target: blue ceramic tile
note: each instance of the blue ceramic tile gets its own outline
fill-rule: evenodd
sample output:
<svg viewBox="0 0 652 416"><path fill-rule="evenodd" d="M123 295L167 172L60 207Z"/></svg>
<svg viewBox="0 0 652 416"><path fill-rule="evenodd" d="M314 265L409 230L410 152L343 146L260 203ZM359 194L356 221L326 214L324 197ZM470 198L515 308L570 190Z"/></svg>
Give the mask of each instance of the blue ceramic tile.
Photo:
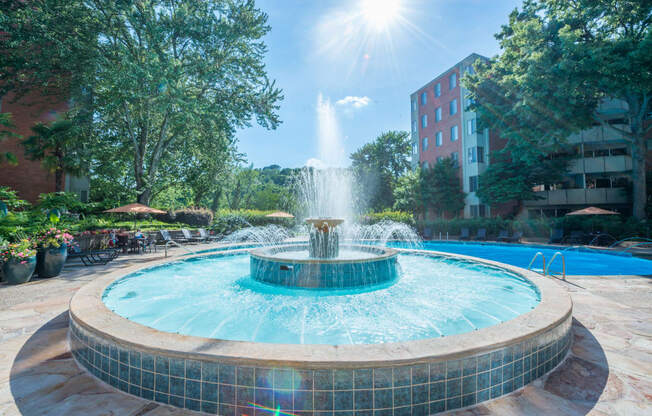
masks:
<svg viewBox="0 0 652 416"><path fill-rule="evenodd" d="M129 387L129 393L136 396L141 396L141 389L139 386L135 386L130 384Z"/></svg>
<svg viewBox="0 0 652 416"><path fill-rule="evenodd" d="M446 401L446 407L447 411L457 409L461 407L462 405L461 396L460 396L452 398L448 398Z"/></svg>
<svg viewBox="0 0 652 416"><path fill-rule="evenodd" d="M520 359L513 362L513 370L514 376L519 376L523 374L523 360Z"/></svg>
<svg viewBox="0 0 652 416"><path fill-rule="evenodd" d="M353 388L353 382L354 378L352 370L334 370L334 389L339 390L345 390Z"/></svg>
<svg viewBox="0 0 652 416"><path fill-rule="evenodd" d="M430 403L430 414L440 413L445 411L446 409L446 405L445 400L440 400L438 401L434 401Z"/></svg>
<svg viewBox="0 0 652 416"><path fill-rule="evenodd" d="M289 410L293 408L293 392L290 390L274 390L275 403L274 407L281 407L281 409L285 409Z"/></svg>
<svg viewBox="0 0 652 416"><path fill-rule="evenodd" d="M411 367L404 366L402 367L395 367L393 373L393 377L394 387L406 386L410 385L411 381Z"/></svg>
<svg viewBox="0 0 652 416"><path fill-rule="evenodd" d="M139 386L141 385L141 370L131 367L133 368L130 368L129 378L129 382L132 384Z"/></svg>
<svg viewBox="0 0 652 416"><path fill-rule="evenodd" d="M201 398L201 384L199 381L193 380L188 380L187 378L185 388L185 396L188 398L198 400Z"/></svg>
<svg viewBox="0 0 652 416"><path fill-rule="evenodd" d="M185 408L191 410L195 411L199 411L201 410L200 403L199 401L186 398L185 403Z"/></svg>
<svg viewBox="0 0 652 416"><path fill-rule="evenodd" d="M334 391L334 410L353 410L353 391Z"/></svg>
<svg viewBox="0 0 652 416"><path fill-rule="evenodd" d="M510 380L505 381L503 384L503 394L507 394L513 391L513 380L510 379Z"/></svg>
<svg viewBox="0 0 652 416"><path fill-rule="evenodd" d="M372 390L355 390L354 393L354 402L355 410L364 410L373 408L373 397Z"/></svg>
<svg viewBox="0 0 652 416"><path fill-rule="evenodd" d="M168 394L160 393L161 392L156 392L154 398L155 401L161 403L168 404L169 402L169 398Z"/></svg>
<svg viewBox="0 0 652 416"><path fill-rule="evenodd" d="M221 384L218 387L219 395L218 399L220 404L228 404L232 405L235 404L235 388L233 385Z"/></svg>
<svg viewBox="0 0 652 416"><path fill-rule="evenodd" d="M502 350L497 350L499 351L492 352L491 355L491 369L499 367L503 364L503 354Z"/></svg>
<svg viewBox="0 0 652 416"><path fill-rule="evenodd" d="M465 395L472 393L475 393L476 389L476 376L467 376L462 378L462 394Z"/></svg>
<svg viewBox="0 0 652 416"><path fill-rule="evenodd" d="M354 389L368 389L372 387L372 382L373 374L372 369L354 369Z"/></svg>
<svg viewBox="0 0 652 416"><path fill-rule="evenodd" d="M444 399L446 397L445 392L445 382L440 382L430 383L430 399L431 401L440 400Z"/></svg>
<svg viewBox="0 0 652 416"><path fill-rule="evenodd" d="M412 384L419 384L428 383L429 379L429 369L427 364L418 365L412 366Z"/></svg>
<svg viewBox="0 0 652 416"><path fill-rule="evenodd" d="M476 398L475 394L467 394L462 397L462 405L463 407L470 406L474 405L476 402Z"/></svg>
<svg viewBox="0 0 652 416"><path fill-rule="evenodd" d="M141 366L141 356L140 352L136 351L130 351L129 354L129 365L133 367L140 368Z"/></svg>
<svg viewBox="0 0 652 416"><path fill-rule="evenodd" d="M294 396L294 410L313 410L313 391L295 391Z"/></svg>
<svg viewBox="0 0 652 416"><path fill-rule="evenodd" d="M315 370L313 375L314 383L314 390L333 390L333 370ZM351 372L343 372L346 374ZM349 387L344 388L351 388L351 386L347 386ZM352 379L349 377L349 381ZM340 373L340 378L342 375Z"/></svg>
<svg viewBox="0 0 652 416"><path fill-rule="evenodd" d="M129 380L129 366L126 364L120 364L119 367L119 378L121 381L125 381L125 382Z"/></svg>
<svg viewBox="0 0 652 416"><path fill-rule="evenodd" d="M461 395L461 379L448 379L450 380L446 380L446 397L449 398Z"/></svg>
<svg viewBox="0 0 652 416"><path fill-rule="evenodd" d="M170 405L183 408L184 406L184 397L171 395L169 397L169 403Z"/></svg>
<svg viewBox="0 0 652 416"><path fill-rule="evenodd" d="M169 360L170 366L170 376L181 377L181 378L185 377L185 360L182 359L172 358Z"/></svg>
<svg viewBox="0 0 652 416"><path fill-rule="evenodd" d="M218 385L215 383L206 382L202 382L201 397L202 401L218 402Z"/></svg>
<svg viewBox="0 0 652 416"><path fill-rule="evenodd" d="M144 389L144 387L141 391L141 397L147 400L154 400L154 391L149 389Z"/></svg>
<svg viewBox="0 0 652 416"><path fill-rule="evenodd" d="M512 347L507 347L503 349L503 363L506 364L511 362L512 360L513 362L513 352Z"/></svg>
<svg viewBox="0 0 652 416"><path fill-rule="evenodd" d="M234 385L236 380L235 379L235 367L231 365L220 365L219 370L219 382L225 384L230 384Z"/></svg>
<svg viewBox="0 0 652 416"><path fill-rule="evenodd" d="M333 410L333 402L334 396L333 392L329 391L314 391L314 410Z"/></svg>
<svg viewBox="0 0 652 416"><path fill-rule="evenodd" d="M429 386L426 384L422 384L418 385L412 385L412 400L413 404L419 404L428 402L428 390Z"/></svg>
<svg viewBox="0 0 652 416"><path fill-rule="evenodd" d="M373 416L393 416L393 411L390 407L389 409L375 410L374 409Z"/></svg>
<svg viewBox="0 0 652 416"><path fill-rule="evenodd" d="M400 388L393 388L394 394L394 407L409 405L411 404L411 391L410 387L404 387Z"/></svg>
<svg viewBox="0 0 652 416"><path fill-rule="evenodd" d="M119 383L119 379L116 377L111 376L109 380L109 384L113 387L118 388Z"/></svg>
<svg viewBox="0 0 652 416"><path fill-rule="evenodd" d="M186 360L185 378L196 380L201 380L201 362L193 360Z"/></svg>
<svg viewBox="0 0 652 416"><path fill-rule="evenodd" d="M202 380L204 381L211 382L215 383L219 381L218 376L218 368L219 368L217 363L212 363L202 362L202 366L201 370L202 374Z"/></svg>
<svg viewBox="0 0 652 416"><path fill-rule="evenodd" d="M170 394L171 394L179 396L184 396L185 392L185 382L183 378L175 377L170 377Z"/></svg>
<svg viewBox="0 0 652 416"><path fill-rule="evenodd" d="M169 373L169 362L168 358L164 357L157 356L155 360L156 372L157 373L168 375Z"/></svg>
<svg viewBox="0 0 652 416"><path fill-rule="evenodd" d="M490 391L489 389L485 389L477 392L477 403L478 403L489 400L490 398Z"/></svg>
<svg viewBox="0 0 652 416"><path fill-rule="evenodd" d="M254 368L252 367L237 367L236 371L236 375L237 385L244 386L252 387L255 385Z"/></svg>
<svg viewBox="0 0 652 416"><path fill-rule="evenodd" d="M394 409L393 415L396 416L412 416L412 406L405 406L403 407L399 407Z"/></svg>
<svg viewBox="0 0 652 416"><path fill-rule="evenodd" d="M490 383L490 372L486 371L488 372L479 373L477 376L477 389L479 390L489 388L491 384Z"/></svg>
<svg viewBox="0 0 652 416"><path fill-rule="evenodd" d="M205 413L212 414L217 414L218 407L217 404L202 401L201 406L201 411Z"/></svg>
<svg viewBox="0 0 652 416"><path fill-rule="evenodd" d="M273 373L274 383L274 389L292 389L292 370L282 369L274 369L274 375Z"/></svg>
<svg viewBox="0 0 652 416"><path fill-rule="evenodd" d="M503 368L503 380L507 380L512 378L513 376L513 363L509 363L511 364L506 364Z"/></svg>
<svg viewBox="0 0 652 416"><path fill-rule="evenodd" d="M273 390L271 389L256 388L254 392L255 403L259 405L271 408L275 407L274 406L274 397Z"/></svg>
<svg viewBox="0 0 652 416"><path fill-rule="evenodd" d="M502 383L503 377L502 379L503 372L502 368L498 368L491 370L491 386Z"/></svg>
<svg viewBox="0 0 652 416"><path fill-rule="evenodd" d="M293 370L293 379L294 389L303 390L313 390L313 374L312 370Z"/></svg>
<svg viewBox="0 0 652 416"><path fill-rule="evenodd" d="M522 387L523 387L523 376L522 375L515 377L513 380L514 386L514 390L516 390Z"/></svg>
<svg viewBox="0 0 652 416"><path fill-rule="evenodd" d="M266 368L255 368L255 387L272 388L273 386L273 373L272 369Z"/></svg>
<svg viewBox="0 0 652 416"><path fill-rule="evenodd" d="M430 366L430 382L440 381L445 380L446 376L446 364L445 362L441 362L439 363L431 363Z"/></svg>
<svg viewBox="0 0 652 416"><path fill-rule="evenodd" d="M114 360L110 360L109 367L109 371L112 376L116 376L116 378L119 374L119 366L118 361Z"/></svg>
<svg viewBox="0 0 652 416"><path fill-rule="evenodd" d="M428 402L423 404L417 404L412 407L412 416L427 416L430 414L429 410L429 406Z"/></svg>
<svg viewBox="0 0 652 416"><path fill-rule="evenodd" d="M492 399L498 397L502 395L502 384L499 384L495 386L492 386L490 390Z"/></svg>
<svg viewBox="0 0 652 416"><path fill-rule="evenodd" d="M374 384L374 388L378 389L379 388L388 388L392 387L392 368L377 368L373 370Z"/></svg>
<svg viewBox="0 0 652 416"><path fill-rule="evenodd" d="M219 408L219 412L220 416L235 416L235 406L224 404L220 404Z"/></svg>
<svg viewBox="0 0 652 416"><path fill-rule="evenodd" d="M393 405L393 393L391 388L384 389L374 389L374 408L382 409L385 408L391 408Z"/></svg>
<svg viewBox="0 0 652 416"><path fill-rule="evenodd" d="M357 410L359 411L355 411L354 415L357 416L373 416L373 411L371 410Z"/></svg>
<svg viewBox="0 0 652 416"><path fill-rule="evenodd" d="M245 406L249 404L254 402L254 388L250 387L236 387L236 404L239 406Z"/></svg>
<svg viewBox="0 0 652 416"><path fill-rule="evenodd" d="M463 371L462 375L465 376L471 375L476 373L477 361L476 357L470 357L472 358L467 358L462 360L462 365Z"/></svg>
<svg viewBox="0 0 652 416"><path fill-rule="evenodd" d="M129 365L129 354L127 350L119 349L119 359L120 363Z"/></svg>
<svg viewBox="0 0 652 416"><path fill-rule="evenodd" d="M523 377L523 381L524 385L526 385L532 381L531 374L530 376L530 371L528 371L524 373Z"/></svg>
<svg viewBox="0 0 652 416"><path fill-rule="evenodd" d="M447 368L447 379L453 378L457 378L461 376L461 360L454 360L452 361L448 361L446 366Z"/></svg>
<svg viewBox="0 0 652 416"><path fill-rule="evenodd" d="M142 371L142 380L141 384L143 388L152 389L153 391L154 387L154 373L147 371Z"/></svg>

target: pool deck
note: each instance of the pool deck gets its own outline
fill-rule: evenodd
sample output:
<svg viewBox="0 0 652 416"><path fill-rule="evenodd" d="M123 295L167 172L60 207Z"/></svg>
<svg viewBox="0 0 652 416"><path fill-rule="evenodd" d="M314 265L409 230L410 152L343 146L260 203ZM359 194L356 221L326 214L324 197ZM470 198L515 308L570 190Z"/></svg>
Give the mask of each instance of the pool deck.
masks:
<svg viewBox="0 0 652 416"><path fill-rule="evenodd" d="M570 294L574 303L573 320L574 340L571 353L564 363L547 376L506 397L450 413L458 415L652 415L652 276L569 277L567 282L558 281ZM0 285L0 415L124 415L135 416L200 415L194 412L185 411L135 398L108 387L83 371L72 359L67 342L68 318L68 304L73 294L84 284L107 272L157 260L163 255L155 254L123 256L104 266L85 267L67 266L62 275L53 279L39 280L18 286Z"/></svg>

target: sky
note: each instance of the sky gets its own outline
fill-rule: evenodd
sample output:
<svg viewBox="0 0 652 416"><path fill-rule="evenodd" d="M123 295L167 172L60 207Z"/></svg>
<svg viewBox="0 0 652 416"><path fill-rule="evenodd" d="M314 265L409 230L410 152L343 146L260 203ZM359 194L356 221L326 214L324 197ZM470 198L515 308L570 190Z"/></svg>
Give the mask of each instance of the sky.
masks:
<svg viewBox="0 0 652 416"><path fill-rule="evenodd" d="M257 0L257 6L269 15L270 32L264 39L268 49L265 61L268 74L284 92L279 113L282 123L276 130L267 130L257 125L237 131L239 151L246 154L248 162L259 168L273 164L291 168L312 165L349 166L349 154L387 130L410 130L410 94L473 52L490 57L499 53L499 46L494 36L507 21L509 12L521 4L521 0Z"/></svg>

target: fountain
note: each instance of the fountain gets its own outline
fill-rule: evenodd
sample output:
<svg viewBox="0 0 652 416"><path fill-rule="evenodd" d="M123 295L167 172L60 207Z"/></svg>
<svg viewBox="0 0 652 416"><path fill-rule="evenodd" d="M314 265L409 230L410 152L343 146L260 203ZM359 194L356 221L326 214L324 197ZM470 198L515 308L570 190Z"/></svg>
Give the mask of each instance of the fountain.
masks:
<svg viewBox="0 0 652 416"><path fill-rule="evenodd" d="M325 259L338 257L339 253L339 236L336 227L345 221L343 219L321 218L308 218L306 223L311 225L309 233L309 256L312 258L320 258Z"/></svg>

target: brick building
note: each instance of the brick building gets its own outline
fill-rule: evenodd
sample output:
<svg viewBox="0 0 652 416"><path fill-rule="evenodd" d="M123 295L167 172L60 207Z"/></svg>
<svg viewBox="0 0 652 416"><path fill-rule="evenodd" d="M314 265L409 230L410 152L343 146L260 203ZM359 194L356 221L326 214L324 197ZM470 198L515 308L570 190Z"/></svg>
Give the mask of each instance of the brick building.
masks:
<svg viewBox="0 0 652 416"><path fill-rule="evenodd" d="M20 198L25 199L32 203L36 202L41 193L55 192L55 176L43 169L41 162L28 160L24 154L24 148L19 142L33 134L30 128L38 122L48 123L54 121L58 114L66 110L66 102L62 100L55 102L49 102L36 94L30 94L13 103L10 96L0 97L0 112L12 114L12 121L15 126L12 131L23 137L6 139L0 142L0 148L3 153L8 151L14 154L18 160L18 164L14 166L6 163L0 164L0 186L7 186L17 191ZM80 178L65 174L64 179L64 190L68 192L76 192L82 201L88 200L89 184L88 178Z"/></svg>

